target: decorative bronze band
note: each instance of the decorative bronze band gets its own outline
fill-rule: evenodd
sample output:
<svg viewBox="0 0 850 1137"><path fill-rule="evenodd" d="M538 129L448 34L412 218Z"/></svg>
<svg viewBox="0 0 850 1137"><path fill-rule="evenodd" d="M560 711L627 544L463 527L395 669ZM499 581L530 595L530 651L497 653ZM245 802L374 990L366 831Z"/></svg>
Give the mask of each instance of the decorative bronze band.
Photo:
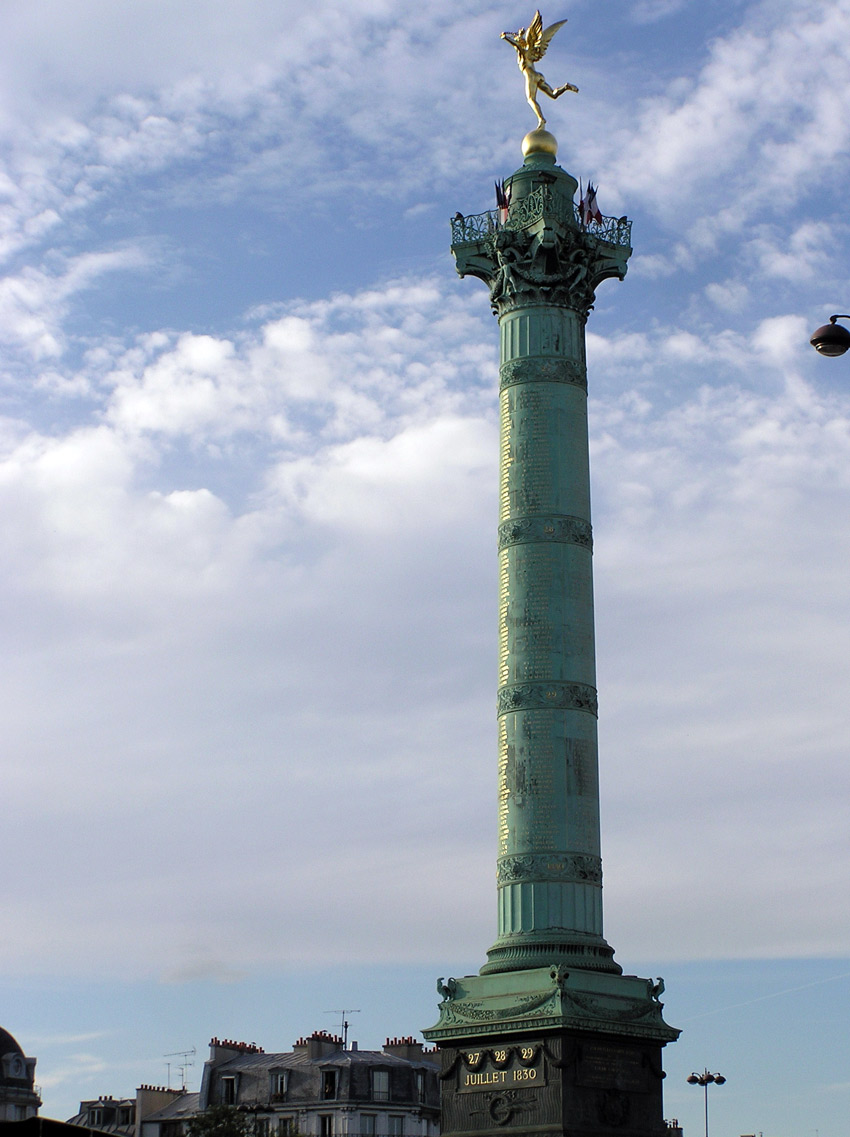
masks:
<svg viewBox="0 0 850 1137"><path fill-rule="evenodd" d="M498 715L519 711L540 709L577 710L586 711L598 715L597 690L590 685L560 681L548 681L543 682L513 684L502 687L498 693Z"/></svg>
<svg viewBox="0 0 850 1137"><path fill-rule="evenodd" d="M537 356L511 360L501 365L500 370L501 387L530 382L564 383L576 386L587 392L586 369L570 359Z"/></svg>
<svg viewBox="0 0 850 1137"><path fill-rule="evenodd" d="M578 854L559 855L550 853L518 856L507 856L499 859L497 869L497 883L500 887L522 881L579 883L601 884L602 878L601 859L597 856Z"/></svg>
<svg viewBox="0 0 850 1137"><path fill-rule="evenodd" d="M592 529L590 523L580 518L566 515L523 517L502 522L498 527L499 550L512 545L526 543L543 543L548 542L573 544L592 550Z"/></svg>
<svg viewBox="0 0 850 1137"><path fill-rule="evenodd" d="M550 1003L554 1004L557 992L555 988L551 990L533 994L510 1003L507 1007L497 1008L484 1007L481 1001L469 1001L462 999L440 1004L440 1029L445 1024L467 1021L492 1023L526 1016Z"/></svg>

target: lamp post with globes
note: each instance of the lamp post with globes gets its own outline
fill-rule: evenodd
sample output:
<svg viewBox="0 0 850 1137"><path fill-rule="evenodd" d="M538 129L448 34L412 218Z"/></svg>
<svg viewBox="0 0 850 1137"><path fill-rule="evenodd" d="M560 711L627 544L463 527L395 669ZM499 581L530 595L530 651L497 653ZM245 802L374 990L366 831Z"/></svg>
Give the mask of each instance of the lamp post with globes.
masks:
<svg viewBox="0 0 850 1137"><path fill-rule="evenodd" d="M818 328L811 336L810 343L821 354L825 356L836 357L844 354L850 347L850 330L835 322L840 319L850 319L849 315L837 314L831 316L829 323Z"/></svg>
<svg viewBox="0 0 850 1137"><path fill-rule="evenodd" d="M723 1085L727 1079L719 1073L710 1073L706 1067L702 1074L694 1072L689 1075L686 1080L690 1084L699 1085L704 1087L705 1100L705 1137L709 1137L708 1089L709 1084ZM848 339L850 339L850 333L848 333Z"/></svg>

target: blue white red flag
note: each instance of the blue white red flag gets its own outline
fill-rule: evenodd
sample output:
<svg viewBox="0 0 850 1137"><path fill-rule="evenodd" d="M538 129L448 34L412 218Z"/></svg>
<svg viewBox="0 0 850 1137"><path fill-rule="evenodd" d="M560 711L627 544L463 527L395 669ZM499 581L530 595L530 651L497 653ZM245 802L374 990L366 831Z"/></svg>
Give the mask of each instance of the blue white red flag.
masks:
<svg viewBox="0 0 850 1137"><path fill-rule="evenodd" d="M587 226L591 221L602 222L603 216L597 204L596 195L596 188L589 181L587 189L581 199L579 208L582 225Z"/></svg>
<svg viewBox="0 0 850 1137"><path fill-rule="evenodd" d="M500 221L503 225L507 220L511 194L510 187L507 187L504 180L495 182L496 198L496 202L499 213Z"/></svg>

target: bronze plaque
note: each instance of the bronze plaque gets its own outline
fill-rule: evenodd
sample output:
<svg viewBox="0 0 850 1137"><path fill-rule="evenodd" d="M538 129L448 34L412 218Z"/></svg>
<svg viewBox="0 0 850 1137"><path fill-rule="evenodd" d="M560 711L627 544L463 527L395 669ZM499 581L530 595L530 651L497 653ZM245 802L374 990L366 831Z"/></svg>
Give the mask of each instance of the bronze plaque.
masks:
<svg viewBox="0 0 850 1137"><path fill-rule="evenodd" d="M460 1051L456 1084L458 1093L471 1093L522 1088L531 1089L546 1085L546 1068L541 1046L511 1046L513 1047Z"/></svg>

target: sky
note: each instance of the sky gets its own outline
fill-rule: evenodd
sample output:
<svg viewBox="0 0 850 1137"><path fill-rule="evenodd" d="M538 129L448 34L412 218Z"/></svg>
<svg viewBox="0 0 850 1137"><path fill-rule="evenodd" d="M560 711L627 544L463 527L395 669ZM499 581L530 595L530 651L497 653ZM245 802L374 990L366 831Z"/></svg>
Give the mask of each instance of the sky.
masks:
<svg viewBox="0 0 850 1137"><path fill-rule="evenodd" d="M37 1060L46 1116L69 1118L81 1099L177 1080L178 1052L195 1050L186 1080L194 1090L213 1034L285 1051L305 1031L337 1028L345 1008L361 1048L434 1025L437 976L475 973L495 937L497 332L482 283L455 275L447 218L492 208L493 182L521 165L520 139L534 126L512 50L498 35L529 21L532 11L486 0L318 0L308 7L283 0L4 0L0 61L0 719L5 866L0 894L0 1021ZM684 1082L690 1070L719 1069L729 1081L711 1091L712 1134L846 1137L850 1082L846 1064L850 977L850 844L847 833L850 633L850 372L846 361L819 358L807 342L813 329L849 306L850 0L565 0L543 20L568 19L540 67L550 82L581 88L546 108L564 169L596 184L602 213L632 218L634 251L624 283L603 282L588 327L606 936L626 972L666 978L666 1018L684 1033L666 1052L665 1110L693 1137L702 1133L702 1091Z"/></svg>

